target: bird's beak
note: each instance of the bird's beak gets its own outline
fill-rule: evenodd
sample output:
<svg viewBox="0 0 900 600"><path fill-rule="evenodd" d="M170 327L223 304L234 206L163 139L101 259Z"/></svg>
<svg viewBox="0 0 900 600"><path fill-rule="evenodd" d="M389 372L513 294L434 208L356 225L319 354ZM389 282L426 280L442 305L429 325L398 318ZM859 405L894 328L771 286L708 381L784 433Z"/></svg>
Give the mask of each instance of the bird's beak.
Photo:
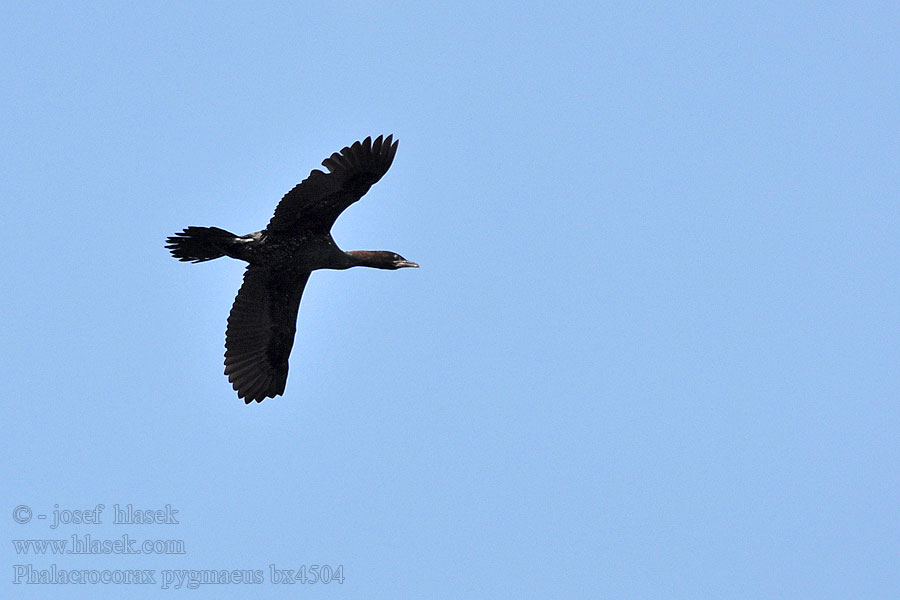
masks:
<svg viewBox="0 0 900 600"><path fill-rule="evenodd" d="M396 267L399 268L411 267L412 268L419 268L419 266L416 262L408 261L404 260L397 263L396 262Z"/></svg>

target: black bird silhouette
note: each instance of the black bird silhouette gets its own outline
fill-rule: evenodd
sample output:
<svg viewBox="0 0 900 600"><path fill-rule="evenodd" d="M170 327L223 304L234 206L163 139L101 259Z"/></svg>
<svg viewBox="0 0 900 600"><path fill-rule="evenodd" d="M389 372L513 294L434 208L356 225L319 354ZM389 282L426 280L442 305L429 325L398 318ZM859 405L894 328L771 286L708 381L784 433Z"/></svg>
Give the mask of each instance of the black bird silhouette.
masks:
<svg viewBox="0 0 900 600"><path fill-rule="evenodd" d="M284 393L288 371L288 361L295 335L298 310L303 290L312 271L318 269L343 269L360 266L394 270L418 265L391 251L341 251L329 231L339 215L360 198L386 173L393 161L399 143L390 136L356 142L322 161L329 173L316 169L282 198L266 228L261 231L241 236L213 227L189 227L167 239L166 247L179 261L202 262L226 256L249 262L230 314L226 332L225 372L237 393L247 404Z"/></svg>

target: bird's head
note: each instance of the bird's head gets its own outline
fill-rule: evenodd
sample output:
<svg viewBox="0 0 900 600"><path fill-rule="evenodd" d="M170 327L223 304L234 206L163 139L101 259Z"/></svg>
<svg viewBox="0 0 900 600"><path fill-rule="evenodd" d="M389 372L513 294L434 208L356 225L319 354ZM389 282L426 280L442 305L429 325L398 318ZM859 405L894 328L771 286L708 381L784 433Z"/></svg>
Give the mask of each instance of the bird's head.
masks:
<svg viewBox="0 0 900 600"><path fill-rule="evenodd" d="M384 267L390 269L394 270L402 268L419 268L418 263L413 262L409 261L398 254L390 252L386 252L390 257L390 266Z"/></svg>

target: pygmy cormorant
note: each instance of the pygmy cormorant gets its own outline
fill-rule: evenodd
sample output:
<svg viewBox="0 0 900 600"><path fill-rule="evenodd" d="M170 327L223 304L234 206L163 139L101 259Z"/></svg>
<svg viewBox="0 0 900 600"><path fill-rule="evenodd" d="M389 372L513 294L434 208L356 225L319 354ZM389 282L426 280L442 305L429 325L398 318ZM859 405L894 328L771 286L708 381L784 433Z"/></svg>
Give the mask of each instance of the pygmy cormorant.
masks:
<svg viewBox="0 0 900 600"><path fill-rule="evenodd" d="M399 143L390 136L358 141L322 161L329 173L316 169L282 198L266 228L241 237L215 227L189 227L167 239L167 247L179 261L201 262L227 256L248 262L241 287L235 299L227 324L225 347L225 373L239 396L248 403L283 394L288 372L288 361L294 339L298 310L304 288L312 271L318 269L346 269L357 265L391 270L418 265L391 251L341 251L329 232L341 212L358 200L386 173L393 161Z"/></svg>

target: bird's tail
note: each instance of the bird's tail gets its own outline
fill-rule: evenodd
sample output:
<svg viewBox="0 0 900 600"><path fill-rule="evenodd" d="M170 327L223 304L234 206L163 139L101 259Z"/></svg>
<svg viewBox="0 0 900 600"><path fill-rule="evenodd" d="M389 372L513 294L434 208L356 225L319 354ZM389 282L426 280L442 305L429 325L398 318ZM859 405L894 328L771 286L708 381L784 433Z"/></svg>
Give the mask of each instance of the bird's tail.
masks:
<svg viewBox="0 0 900 600"><path fill-rule="evenodd" d="M191 226L176 234L167 238L166 248L170 250L173 257L181 261L201 262L215 259L225 255L225 251L235 240L237 236L225 230L214 227L197 227Z"/></svg>

